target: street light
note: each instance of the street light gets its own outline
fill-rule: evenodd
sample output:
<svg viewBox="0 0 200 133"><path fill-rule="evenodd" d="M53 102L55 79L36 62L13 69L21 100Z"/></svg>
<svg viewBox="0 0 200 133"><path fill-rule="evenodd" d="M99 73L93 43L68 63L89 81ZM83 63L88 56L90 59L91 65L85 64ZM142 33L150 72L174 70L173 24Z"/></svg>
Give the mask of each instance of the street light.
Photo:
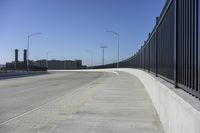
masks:
<svg viewBox="0 0 200 133"><path fill-rule="evenodd" d="M118 55L117 64L117 68L119 68L119 42L120 34L114 31L105 31L108 32L112 33L118 37L118 49L117 53Z"/></svg>
<svg viewBox="0 0 200 133"><path fill-rule="evenodd" d="M86 52L90 53L91 57L91 67L93 67L93 53L94 55L93 51L87 50Z"/></svg>
<svg viewBox="0 0 200 133"><path fill-rule="evenodd" d="M29 47L29 41L32 36L39 35L43 33L34 33L27 36L27 71L29 71L29 52L30 54Z"/></svg>
<svg viewBox="0 0 200 133"><path fill-rule="evenodd" d="M50 53L53 53L53 51L50 51L46 52L46 67L48 70L48 57Z"/></svg>
<svg viewBox="0 0 200 133"><path fill-rule="evenodd" d="M99 48L102 48L103 52L102 63L104 66L104 49L108 47L106 46L102 46Z"/></svg>

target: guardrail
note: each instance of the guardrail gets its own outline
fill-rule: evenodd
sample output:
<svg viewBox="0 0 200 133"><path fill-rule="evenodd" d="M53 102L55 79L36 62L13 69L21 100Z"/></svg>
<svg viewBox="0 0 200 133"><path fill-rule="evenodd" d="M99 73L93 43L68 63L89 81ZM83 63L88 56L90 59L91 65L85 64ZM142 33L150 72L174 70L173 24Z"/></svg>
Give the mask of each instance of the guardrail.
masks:
<svg viewBox="0 0 200 133"><path fill-rule="evenodd" d="M177 87L181 88L196 97L200 99L200 32L200 19L200 0L167 0L163 10L162 10L161 14L156 20L156 24L153 30L149 35L148 39L144 43L140 50L134 55L128 59L122 61L118 64L121 68L135 68L142 69L149 72L153 73L158 76L172 83ZM92 68L113 68L117 66L117 63L100 66L96 66Z"/></svg>

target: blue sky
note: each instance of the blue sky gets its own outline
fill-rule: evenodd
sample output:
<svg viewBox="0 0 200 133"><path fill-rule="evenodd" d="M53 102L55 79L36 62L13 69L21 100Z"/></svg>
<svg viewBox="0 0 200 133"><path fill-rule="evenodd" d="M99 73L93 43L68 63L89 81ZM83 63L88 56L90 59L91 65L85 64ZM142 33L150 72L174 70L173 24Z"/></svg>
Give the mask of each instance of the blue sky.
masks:
<svg viewBox="0 0 200 133"><path fill-rule="evenodd" d="M27 46L27 35L37 32L42 32L42 35L35 36L30 39L30 58L35 60L38 59L42 59L46 58L46 51L54 51L49 56L50 59L62 59L62 57L69 59L82 59L84 64L90 65L90 54L85 51L90 50L94 52L94 64L97 65L102 63L102 51L99 46L105 45L108 47L105 51L105 63L110 63L117 60L117 39L113 34L104 32L107 30L113 30L120 33L120 59L125 59L129 57L140 48L144 41L148 37L148 33L152 31L156 18L160 13L164 5L166 0L0 0L0 64L10 61L14 59L14 49L18 48L20 51L20 59L22 60L23 51Z"/></svg>

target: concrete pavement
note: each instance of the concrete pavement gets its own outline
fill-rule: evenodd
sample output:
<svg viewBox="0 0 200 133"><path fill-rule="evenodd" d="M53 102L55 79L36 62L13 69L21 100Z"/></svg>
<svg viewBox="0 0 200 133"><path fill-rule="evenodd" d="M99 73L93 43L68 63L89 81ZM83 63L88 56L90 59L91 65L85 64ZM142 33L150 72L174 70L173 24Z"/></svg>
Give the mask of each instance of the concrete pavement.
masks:
<svg viewBox="0 0 200 133"><path fill-rule="evenodd" d="M51 131L51 133L61 133L65 132L70 133L162 133L163 131L156 113L148 96L143 86L139 80L135 77L127 73L119 72L119 76L116 77L109 80L109 82L103 84L102 89L97 95L93 97L87 102L82 106L74 113L67 117L64 123L61 124Z"/></svg>
<svg viewBox="0 0 200 133"><path fill-rule="evenodd" d="M104 74L102 73L92 73L88 74L86 71L86 73L76 72L67 72L63 73L61 72L53 73L45 75L41 75L29 77L18 78L12 79L0 80L0 123L2 123L26 112L34 109L52 100L62 96L63 95L70 93L81 86L82 86L89 83L94 80L99 78Z"/></svg>
<svg viewBox="0 0 200 133"><path fill-rule="evenodd" d="M34 77L28 77L22 80L17 81L12 79L6 82L0 82L0 101L1 99L0 108L0 117L1 121L0 126L0 133L44 133L48 132L55 133L98 133L102 132L109 133L113 133L117 132L122 133L162 133L163 131L156 113L149 97L144 87L137 78L127 73L120 72L116 73L98 72L57 72L51 75L40 76L36 78ZM18 96L18 100L14 103L16 96ZM19 99L20 96L24 98ZM28 106L29 104L33 106ZM9 81L9 88L8 86Z"/></svg>

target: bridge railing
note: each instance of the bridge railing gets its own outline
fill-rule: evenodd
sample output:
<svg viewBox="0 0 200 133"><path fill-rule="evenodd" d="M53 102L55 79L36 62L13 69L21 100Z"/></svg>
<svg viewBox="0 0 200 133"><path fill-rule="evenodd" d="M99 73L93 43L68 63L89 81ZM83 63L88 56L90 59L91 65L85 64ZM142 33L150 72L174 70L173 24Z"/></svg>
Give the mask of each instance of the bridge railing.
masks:
<svg viewBox="0 0 200 133"><path fill-rule="evenodd" d="M160 77L174 84L175 86L183 89L194 96L200 98L200 34L200 30L199 26L200 22L200 0L167 0L163 10L162 10L161 14L156 20L156 24L153 30L149 35L147 41L145 41L143 46L139 49L137 53L128 59L122 61L118 64L122 68L136 68L151 72ZM105 65L92 67L95 68L114 68L118 65L115 63Z"/></svg>

